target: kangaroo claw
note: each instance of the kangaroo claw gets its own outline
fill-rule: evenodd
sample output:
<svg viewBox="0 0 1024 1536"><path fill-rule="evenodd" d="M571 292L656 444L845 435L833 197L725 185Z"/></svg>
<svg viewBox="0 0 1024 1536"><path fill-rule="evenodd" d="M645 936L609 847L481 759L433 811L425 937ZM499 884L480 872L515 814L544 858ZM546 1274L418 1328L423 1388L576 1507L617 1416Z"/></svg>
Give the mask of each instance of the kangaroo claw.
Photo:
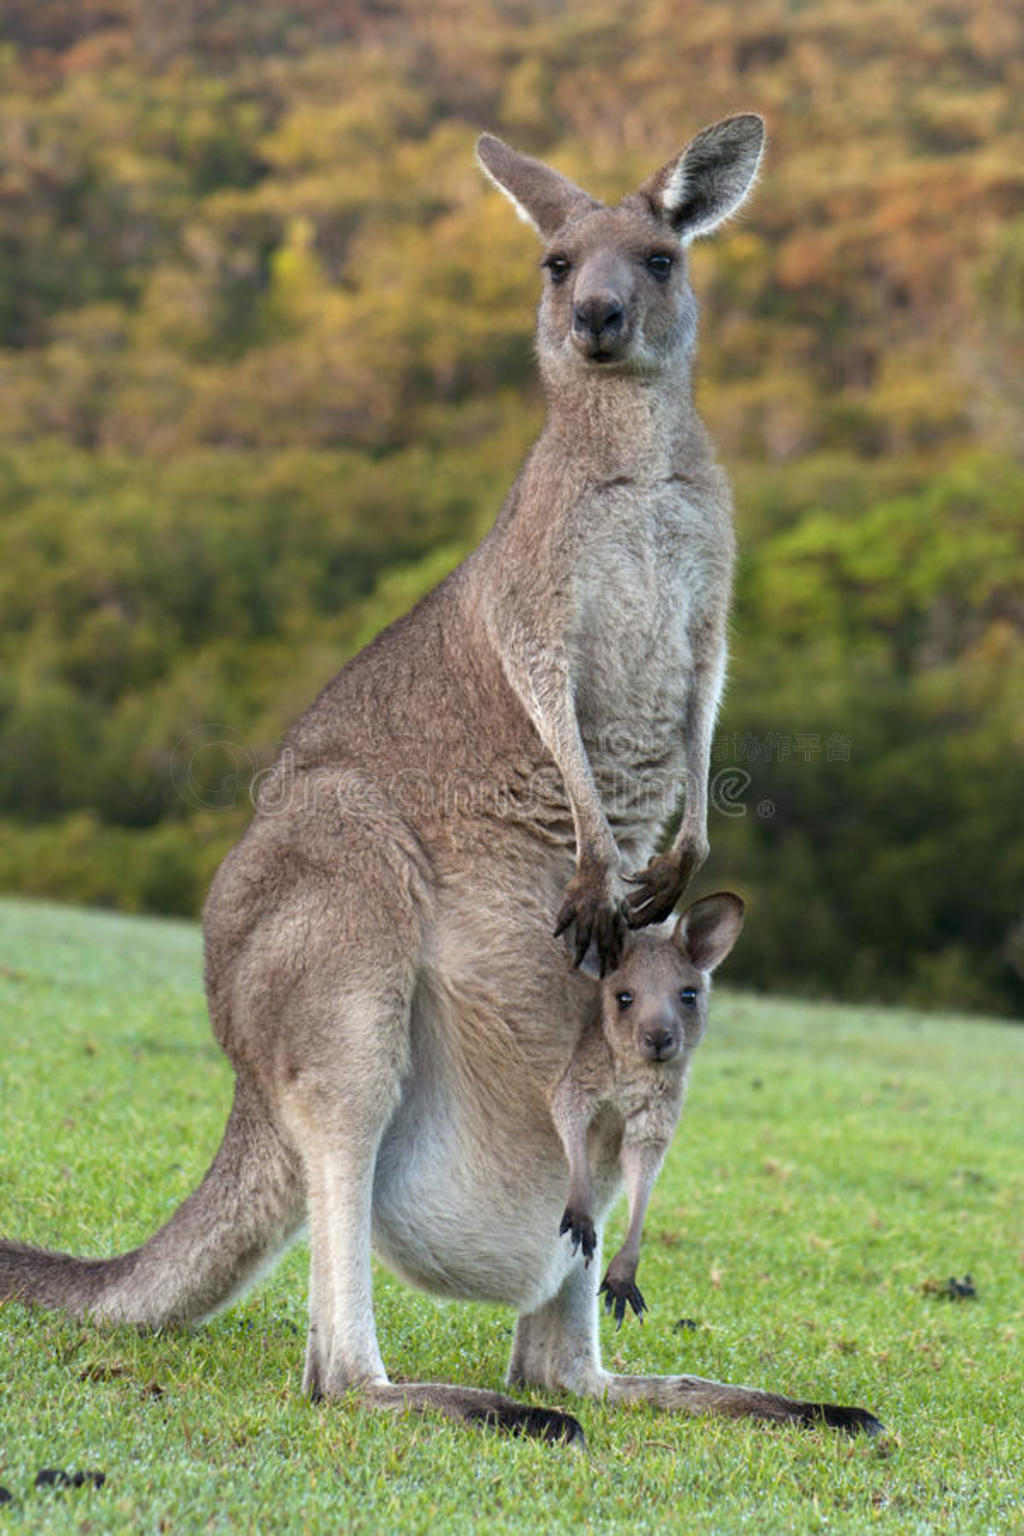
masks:
<svg viewBox="0 0 1024 1536"><path fill-rule="evenodd" d="M597 1246L596 1233L591 1219L588 1215L575 1213L571 1207L567 1207L562 1217L559 1230L560 1235L570 1234L573 1257L581 1248L586 1268L594 1256Z"/></svg>
<svg viewBox="0 0 1024 1536"><path fill-rule="evenodd" d="M556 920L553 936L558 937L572 928L573 965L576 969L582 964L592 943L596 948L599 973L601 977L616 969L621 959L627 921L625 904L616 900L608 891L606 879L584 868L570 882Z"/></svg>
<svg viewBox="0 0 1024 1536"><path fill-rule="evenodd" d="M603 1294L606 1314L614 1314L617 1329L621 1328L629 1306L642 1324L644 1311L649 1310L641 1292L633 1280L617 1280L606 1274L599 1288L599 1295Z"/></svg>

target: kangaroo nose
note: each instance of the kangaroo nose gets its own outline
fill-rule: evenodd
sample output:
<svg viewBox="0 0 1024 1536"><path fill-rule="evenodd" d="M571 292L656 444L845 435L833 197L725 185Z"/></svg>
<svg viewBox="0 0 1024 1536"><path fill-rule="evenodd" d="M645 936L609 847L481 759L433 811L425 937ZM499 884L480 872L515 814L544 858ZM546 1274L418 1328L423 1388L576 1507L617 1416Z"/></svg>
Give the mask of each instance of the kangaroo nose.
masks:
<svg viewBox="0 0 1024 1536"><path fill-rule="evenodd" d="M621 301L612 293L597 293L575 303L573 313L573 325L576 333L588 339L615 339L624 328L625 314Z"/></svg>
<svg viewBox="0 0 1024 1536"><path fill-rule="evenodd" d="M644 1038L645 1046L654 1059L660 1059L668 1054L673 1043L673 1036L670 1030L660 1028L645 1033Z"/></svg>

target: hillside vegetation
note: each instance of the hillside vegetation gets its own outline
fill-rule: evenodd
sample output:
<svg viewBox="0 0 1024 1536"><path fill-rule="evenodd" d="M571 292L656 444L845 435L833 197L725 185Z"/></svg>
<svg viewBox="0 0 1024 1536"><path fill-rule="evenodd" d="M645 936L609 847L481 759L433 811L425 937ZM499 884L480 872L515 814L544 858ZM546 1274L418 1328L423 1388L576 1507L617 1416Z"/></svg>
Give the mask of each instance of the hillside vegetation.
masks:
<svg viewBox="0 0 1024 1536"><path fill-rule="evenodd" d="M246 822L249 778L272 759L282 730L349 654L439 578L488 527L542 414L530 349L536 244L473 166L473 137L484 126L555 162L599 194L616 198L715 116L755 107L770 124L766 171L747 215L692 258L703 310L699 400L736 483L742 544L730 688L717 744L711 882L743 889L755 911L736 971L755 985L1007 1012L1024 1004L1024 833L1019 812L1024 748L1024 425L1019 384L1024 362L1024 18L1011 0L730 0L712 5L663 0L282 1L202 0L171 8L154 0L16 0L0 23L0 886L80 901L193 914L219 858Z"/></svg>
<svg viewBox="0 0 1024 1536"><path fill-rule="evenodd" d="M198 1330L100 1329L10 1303L0 1308L0 1482L18 1501L5 1511L10 1529L43 1532L205 1531L400 1532L682 1532L1009 1533L1021 1530L1024 1459L1020 1212L1024 1207L1019 1105L1024 1032L992 1021L748 998L721 988L695 1066L690 1102L651 1201L641 1264L647 1323L601 1324L604 1355L626 1371L685 1371L870 1407L886 1422L886 1438L875 1441L623 1409L538 1393L533 1400L577 1412L588 1436L587 1455L460 1429L440 1420L365 1415L352 1400L313 1408L300 1392L308 1258L304 1245L232 1309ZM0 1064L0 1233L39 1243L106 1255L141 1242L195 1186L217 1146L230 1102L230 1075L210 1036L200 986L201 947L195 925L0 900L0 998L5 1024ZM511 1341L512 1312L498 1306L439 1304L377 1271L376 1300L385 1363L397 1378L452 1380L500 1389ZM104 1471L102 1490L34 1490L40 1467ZM947 1282L971 1274L976 1295L953 1301ZM625 1211L618 1206L608 1241L621 1238Z"/></svg>

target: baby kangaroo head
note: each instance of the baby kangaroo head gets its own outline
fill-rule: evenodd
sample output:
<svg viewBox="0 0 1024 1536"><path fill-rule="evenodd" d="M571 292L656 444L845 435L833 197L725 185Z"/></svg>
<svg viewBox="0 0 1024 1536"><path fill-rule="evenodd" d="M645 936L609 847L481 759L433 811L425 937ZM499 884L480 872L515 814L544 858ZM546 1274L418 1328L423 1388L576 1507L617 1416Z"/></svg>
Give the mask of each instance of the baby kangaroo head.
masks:
<svg viewBox="0 0 1024 1536"><path fill-rule="evenodd" d="M535 227L545 244L545 284L538 317L538 348L542 369L549 381L563 379L569 369L655 372L692 354L696 331L696 304L688 278L685 253L689 240L712 231L742 204L755 178L764 143L764 124L755 114L743 114L711 125L615 208L606 207L555 170L486 134L478 142L478 157L485 172L510 199L521 217Z"/></svg>
<svg viewBox="0 0 1024 1536"><path fill-rule="evenodd" d="M725 891L699 900L686 909L676 922L634 932L621 965L601 982L602 1019L606 1036L617 1055L630 1054L650 1062L668 1062L687 1055L697 1046L707 1026L710 975L732 948L743 924L744 904L738 896Z"/></svg>

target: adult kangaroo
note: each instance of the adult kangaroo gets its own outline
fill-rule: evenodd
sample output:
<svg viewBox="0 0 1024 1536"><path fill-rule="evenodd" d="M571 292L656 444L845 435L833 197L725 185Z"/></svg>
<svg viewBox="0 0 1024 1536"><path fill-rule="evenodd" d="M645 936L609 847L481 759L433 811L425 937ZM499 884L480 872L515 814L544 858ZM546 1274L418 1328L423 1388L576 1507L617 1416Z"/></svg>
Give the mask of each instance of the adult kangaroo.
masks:
<svg viewBox="0 0 1024 1536"><path fill-rule="evenodd" d="M318 1399L358 1386L367 1405L439 1411L557 1440L582 1434L572 1416L467 1386L389 1383L378 1347L371 1290L371 1246L398 1275L437 1294L508 1302L519 1312L508 1383L681 1409L874 1429L871 1415L690 1377L636 1378L607 1373L599 1359L594 1273L557 1238L568 1169L548 1105L586 1016L594 983L572 967L554 929L569 931L575 959L614 967L626 927L665 918L706 852L706 786L710 739L722 680L733 543L728 488L690 398L697 312L684 260L688 240L713 229L740 205L755 176L764 139L761 119L743 114L710 127L618 207L605 207L555 171L486 135L478 143L482 166L546 243L537 339L549 417L490 534L457 571L343 668L291 730L246 834L217 873L205 909L206 982L212 1025L237 1074L235 1098L223 1142L202 1184L139 1250L108 1260L78 1259L7 1242L0 1245L0 1292L100 1320L156 1326L202 1318L227 1302L308 1219L311 1254L305 1388ZM597 1234L620 1183L616 1161L593 1168ZM683 782L686 808L671 851L655 855L659 834Z"/></svg>

